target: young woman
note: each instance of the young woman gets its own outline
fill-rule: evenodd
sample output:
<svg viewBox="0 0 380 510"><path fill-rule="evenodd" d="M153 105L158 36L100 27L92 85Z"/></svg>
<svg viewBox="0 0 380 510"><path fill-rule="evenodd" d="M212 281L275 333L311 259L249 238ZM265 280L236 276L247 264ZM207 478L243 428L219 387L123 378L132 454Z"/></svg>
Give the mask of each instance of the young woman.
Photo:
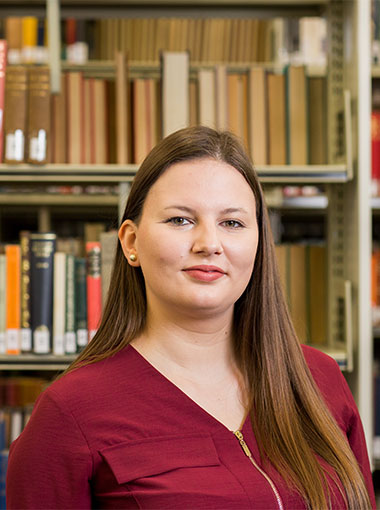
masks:
<svg viewBox="0 0 380 510"><path fill-rule="evenodd" d="M72 366L42 394L22 435L11 445L7 481L7 507L16 508L272 509L361 509L376 508L363 430L354 401L336 362L317 350L298 344L281 290L267 214L260 185L248 157L232 135L201 127L179 130L159 143L145 159L134 181L123 218L108 299L98 333Z"/></svg>

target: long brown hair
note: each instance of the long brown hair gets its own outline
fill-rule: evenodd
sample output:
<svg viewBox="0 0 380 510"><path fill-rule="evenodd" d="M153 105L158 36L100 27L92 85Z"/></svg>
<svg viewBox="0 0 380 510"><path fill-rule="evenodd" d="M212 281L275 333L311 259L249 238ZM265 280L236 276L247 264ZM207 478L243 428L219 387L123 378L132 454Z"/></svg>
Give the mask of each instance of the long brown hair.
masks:
<svg viewBox="0 0 380 510"><path fill-rule="evenodd" d="M291 487L299 491L310 509L330 508L331 504L326 476L317 456L323 459L334 469L338 479L336 484L346 500L348 509L365 510L371 506L363 478L357 462L342 432L329 411L312 378L293 328L281 288L267 212L262 191L252 164L237 139L228 132L218 132L205 127L195 127L177 131L160 142L145 159L135 177L122 220L130 219L138 224L146 197L151 187L169 166L176 162L202 158L212 158L228 163L243 175L253 191L256 202L259 242L252 276L246 289L235 305L233 331L235 355L240 368L247 381L251 409L255 410L252 424L262 454L279 472ZM118 242L108 297L97 334L66 372L111 356L121 350L144 329L147 308L144 279L140 268L130 267Z"/></svg>

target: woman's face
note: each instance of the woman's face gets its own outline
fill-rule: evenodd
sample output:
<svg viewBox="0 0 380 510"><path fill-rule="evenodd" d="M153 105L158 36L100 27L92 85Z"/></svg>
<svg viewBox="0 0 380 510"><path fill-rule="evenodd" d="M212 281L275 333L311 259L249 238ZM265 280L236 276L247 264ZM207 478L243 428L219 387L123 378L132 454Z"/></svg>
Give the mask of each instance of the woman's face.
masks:
<svg viewBox="0 0 380 510"><path fill-rule="evenodd" d="M213 159L206 158L172 164L151 188L146 199L138 226L128 219L120 229L120 237L126 257L133 252L137 257L137 262L128 262L136 266L140 265L145 279L148 308L176 313L184 313L198 318L223 313L232 313L233 306L245 289L252 274L258 242L255 200L252 190L242 175L230 165Z"/></svg>

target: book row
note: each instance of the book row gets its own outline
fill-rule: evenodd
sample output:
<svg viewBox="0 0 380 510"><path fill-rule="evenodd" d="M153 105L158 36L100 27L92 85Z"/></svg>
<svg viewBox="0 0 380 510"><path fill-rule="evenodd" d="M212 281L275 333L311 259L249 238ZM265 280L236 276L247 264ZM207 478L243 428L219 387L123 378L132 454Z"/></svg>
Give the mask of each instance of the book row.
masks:
<svg viewBox="0 0 380 510"><path fill-rule="evenodd" d="M33 233L22 231L20 244L5 245L5 253L0 255L0 353L11 355L26 353L65 355L77 353L86 346L97 330L108 289L113 260L117 243L117 231L104 232L100 234L100 241L89 241L85 242L86 256L82 257L77 251L78 243L57 242L55 233ZM285 244L275 246L284 289L300 341L305 343L326 344L326 251L324 246L309 244Z"/></svg>
<svg viewBox="0 0 380 510"><path fill-rule="evenodd" d="M276 246L276 254L284 291L297 335L301 343L307 343L317 345L327 345L327 253L326 246L321 244L281 244Z"/></svg>
<svg viewBox="0 0 380 510"><path fill-rule="evenodd" d="M100 241L86 241L85 246L85 258L77 252L78 243L62 242L57 244L56 233L33 233L23 230L20 234L20 244L5 244L5 253L0 254L0 353L11 355L32 352L38 354L52 353L56 355L73 354L84 348L95 333L100 319L102 308L108 289L110 273L117 240L116 231L100 233Z"/></svg>
<svg viewBox="0 0 380 510"><path fill-rule="evenodd" d="M245 72L231 72L224 66L201 68L195 77L190 77L188 54L184 53L164 53L162 61L161 78L127 78L127 68L122 54L118 55L116 80L85 77L82 72L67 72L62 75L61 93L51 97L46 89L49 78L49 69L45 67L8 66L6 73L4 122L5 144L4 162L9 163L68 163L75 164L140 163L160 138L182 127L200 124L219 129L228 129L240 137L250 153L254 163L260 165L292 165L323 164L327 162L327 147L326 126L327 118L326 79L322 77L308 76L304 66L286 66L282 72L273 72L254 65Z"/></svg>
<svg viewBox="0 0 380 510"><path fill-rule="evenodd" d="M72 63L86 63L88 59L113 60L116 51L126 52L132 61L158 62L161 51L188 51L193 62L286 62L296 58L298 62L326 65L326 20L322 18L281 18L269 19L247 18L197 18L159 17L157 18L104 18L97 20L88 20L68 18L61 21L62 57ZM16 64L28 62L47 63L47 40L45 20L34 17L7 17L0 29L0 37L4 37L8 42L10 50L8 57L9 63Z"/></svg>

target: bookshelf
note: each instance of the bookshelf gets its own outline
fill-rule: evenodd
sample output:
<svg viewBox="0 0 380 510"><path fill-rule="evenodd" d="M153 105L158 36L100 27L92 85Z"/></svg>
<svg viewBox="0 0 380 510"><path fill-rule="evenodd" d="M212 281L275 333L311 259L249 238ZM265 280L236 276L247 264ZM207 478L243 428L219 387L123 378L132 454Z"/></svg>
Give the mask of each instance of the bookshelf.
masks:
<svg viewBox="0 0 380 510"><path fill-rule="evenodd" d="M59 26L59 16L87 17L100 18L104 16L143 17L175 16L188 17L241 17L304 16L323 15L328 19L329 61L327 70L310 70L317 75L326 73L328 85L328 134L329 144L327 165L287 166L258 166L257 171L263 183L324 183L327 197L323 207L327 218L328 266L329 280L329 335L328 348L341 362L359 406L369 445L372 437L372 334L370 326L370 271L368 262L371 253L369 185L370 151L370 52L368 36L370 32L370 0L360 2L329 0L272 0L268 2L256 0L171 0L163 1L147 0L111 1L106 4L97 0L79 1L61 0L60 10L50 10L50 26ZM113 205L121 206L137 168L137 165L75 165L53 164L40 167L0 165L0 183L123 183L121 198L109 197ZM12 3L0 0L0 15L46 15L45 5L56 0L34 0ZM75 68L91 75L111 77L116 73L114 63L97 61ZM158 68L148 62L143 64L131 63L131 76L149 75L157 76ZM94 197L59 197L61 205L95 203ZM38 194L25 198L24 204L33 205L45 201ZM0 198L0 203L18 203L22 197L5 195ZM57 83L61 67L60 63L51 69ZM245 69L244 64L233 64L230 69L237 70ZM43 365L57 362L44 357ZM196 73L200 66L194 63L191 72ZM73 69L63 62L62 69ZM36 362L32 358L29 368ZM48 198L44 205L51 205ZM24 361L14 360L15 365Z"/></svg>

